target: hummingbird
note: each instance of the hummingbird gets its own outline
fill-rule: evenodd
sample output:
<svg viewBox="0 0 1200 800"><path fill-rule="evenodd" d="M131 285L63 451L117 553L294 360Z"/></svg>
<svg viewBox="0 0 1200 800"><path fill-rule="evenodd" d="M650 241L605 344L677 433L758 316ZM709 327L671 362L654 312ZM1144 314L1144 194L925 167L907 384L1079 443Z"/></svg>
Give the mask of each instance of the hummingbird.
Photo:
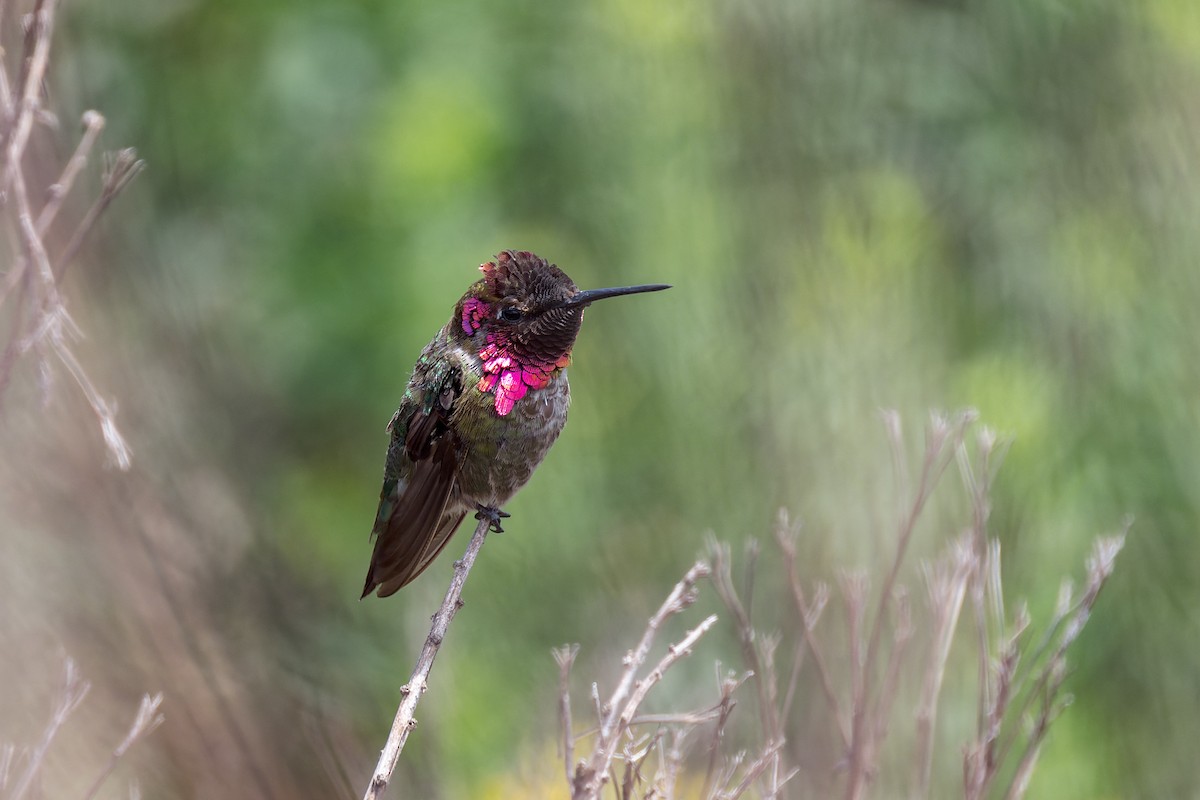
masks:
<svg viewBox="0 0 1200 800"><path fill-rule="evenodd" d="M389 596L421 574L443 549L468 512L491 521L491 531L502 532L501 520L510 516L500 509L529 479L565 426L570 397L567 370L586 307L602 299L671 288L663 283L581 291L561 269L530 252L508 250L480 266L483 277L471 285L455 306L450 319L420 354L398 408L386 428L390 436L378 509L373 528L374 548L362 595Z"/></svg>

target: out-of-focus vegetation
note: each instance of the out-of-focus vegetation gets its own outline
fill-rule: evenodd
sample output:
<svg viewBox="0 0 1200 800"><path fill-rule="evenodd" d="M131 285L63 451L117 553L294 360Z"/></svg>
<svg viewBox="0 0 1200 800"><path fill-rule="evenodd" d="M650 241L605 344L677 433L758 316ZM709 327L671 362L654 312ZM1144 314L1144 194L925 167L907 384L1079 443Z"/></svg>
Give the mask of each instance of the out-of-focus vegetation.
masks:
<svg viewBox="0 0 1200 800"><path fill-rule="evenodd" d="M729 540L767 536L780 505L806 521L800 556L805 579L886 564L894 498L880 407L897 407L915 432L928 408L970 406L1015 440L995 489L992 532L1003 541L1007 595L1051 610L1061 575L1075 573L1094 536L1136 518L1120 565L1076 651L1068 687L1080 699L1052 731L1032 786L1032 797L1177 797L1195 792L1200 676L1200 335L1200 14L1190 0L744 0L563 3L97 0L67 4L50 75L66 153L83 108L105 110L108 146L135 144L150 167L113 210L65 288L87 338L77 351L112 397L135 458L128 475L102 469L103 446L86 405L64 390L42 402L36 368L20 367L0 408L0 681L0 739L32 741L44 723L63 650L94 684L75 736L53 757L66 766L120 738L142 693L163 691L166 722L121 769L156 797L324 797L362 787L450 570L451 555L390 601L358 601L389 419L417 354L488 256L506 247L528 248L558 263L583 287L672 282L670 293L614 302L589 312L570 373L575 397L568 429L477 564L395 781L412 797L540 797L557 784L554 645L583 641L576 672L611 679L614 657L713 532ZM674 691L712 696L711 657ZM81 793L90 777L62 770L53 794ZM954 749L934 783L946 797L959 779Z"/></svg>

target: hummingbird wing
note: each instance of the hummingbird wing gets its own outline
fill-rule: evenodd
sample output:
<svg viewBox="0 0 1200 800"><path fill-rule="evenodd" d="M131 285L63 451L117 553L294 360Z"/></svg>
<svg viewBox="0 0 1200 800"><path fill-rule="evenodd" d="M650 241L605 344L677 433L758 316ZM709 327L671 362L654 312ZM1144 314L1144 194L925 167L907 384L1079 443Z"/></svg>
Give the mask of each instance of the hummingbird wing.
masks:
<svg viewBox="0 0 1200 800"><path fill-rule="evenodd" d="M451 502L457 491L457 473L460 447L450 423L450 414L462 388L458 370L452 370L436 380L421 402L412 397L411 387L389 426L392 436L374 529L375 545L362 596L366 597L379 586L379 597L388 596L417 577L441 551L466 513Z"/></svg>

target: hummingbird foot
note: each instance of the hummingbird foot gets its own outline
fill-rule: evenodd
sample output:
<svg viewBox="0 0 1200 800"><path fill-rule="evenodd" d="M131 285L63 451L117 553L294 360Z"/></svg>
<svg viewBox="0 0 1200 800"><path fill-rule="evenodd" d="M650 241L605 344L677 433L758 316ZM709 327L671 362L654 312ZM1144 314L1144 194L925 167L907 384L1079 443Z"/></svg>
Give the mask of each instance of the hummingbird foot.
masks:
<svg viewBox="0 0 1200 800"><path fill-rule="evenodd" d="M478 520L487 519L490 523L490 531L496 533L504 533L500 520L510 518L512 515L496 508L479 504L474 518Z"/></svg>

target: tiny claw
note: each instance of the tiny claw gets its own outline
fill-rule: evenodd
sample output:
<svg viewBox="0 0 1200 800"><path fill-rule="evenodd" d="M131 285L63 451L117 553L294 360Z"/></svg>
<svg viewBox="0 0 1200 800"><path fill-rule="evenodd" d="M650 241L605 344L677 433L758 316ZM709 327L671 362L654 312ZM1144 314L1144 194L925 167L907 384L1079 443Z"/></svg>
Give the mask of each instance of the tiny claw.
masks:
<svg viewBox="0 0 1200 800"><path fill-rule="evenodd" d="M504 533L503 529L501 525L501 519L511 518L511 514L505 512L499 509L479 504L475 515L475 519L480 520L487 519L490 523L490 531L496 533Z"/></svg>

